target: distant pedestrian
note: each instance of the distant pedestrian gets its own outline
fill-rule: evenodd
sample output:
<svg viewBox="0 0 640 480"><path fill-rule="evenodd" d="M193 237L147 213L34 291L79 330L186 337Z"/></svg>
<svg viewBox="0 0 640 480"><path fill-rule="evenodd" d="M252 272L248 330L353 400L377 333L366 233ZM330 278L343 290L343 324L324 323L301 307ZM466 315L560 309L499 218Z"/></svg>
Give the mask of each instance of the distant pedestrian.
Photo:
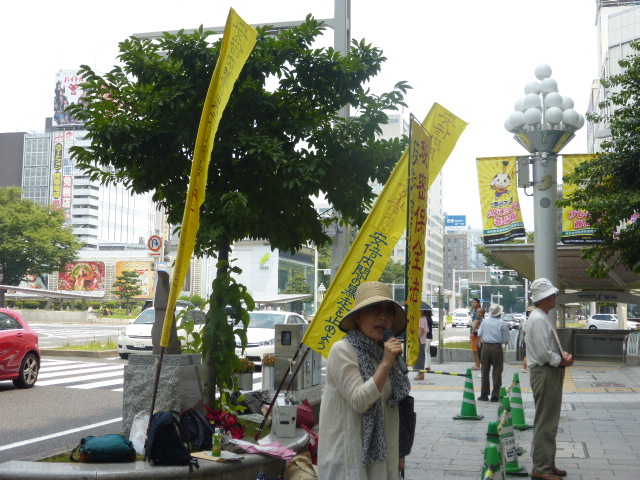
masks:
<svg viewBox="0 0 640 480"><path fill-rule="evenodd" d="M424 373L420 370L430 370L431 366L431 362L430 347L433 336L432 331L433 331L432 310L427 308L427 304L422 301L420 324L420 348L417 361L414 367L414 371L418 371L418 373L414 379L419 381L424 380Z"/></svg>
<svg viewBox="0 0 640 480"><path fill-rule="evenodd" d="M481 359L481 374L482 376L480 401L489 401L489 395L491 391L491 394L490 402L497 402L499 399L499 394L502 383L502 376L504 365L504 356L503 345L509 343L510 337L508 325L501 318L503 307L498 304L492 304L489 308L489 316L483 320L478 331L479 341L482 346ZM490 372L493 389L491 390L490 377Z"/></svg>
<svg viewBox="0 0 640 480"><path fill-rule="evenodd" d="M533 469L530 478L546 480L558 480L567 475L567 471L557 468L555 461L556 451L556 439L560 416L565 368L573 364L573 356L562 349L555 326L547 315L556 305L557 288L546 278L535 279L531 285L532 299L535 307L528 319L526 329L527 340L526 349L530 371L530 382L535 405L534 429L532 444Z"/></svg>
<svg viewBox="0 0 640 480"><path fill-rule="evenodd" d="M472 299L471 321L470 340L474 356L475 364L472 368L472 370L480 370L481 368L480 350L478 338L478 331L483 319L485 315L485 309L481 305L481 301L477 298Z"/></svg>

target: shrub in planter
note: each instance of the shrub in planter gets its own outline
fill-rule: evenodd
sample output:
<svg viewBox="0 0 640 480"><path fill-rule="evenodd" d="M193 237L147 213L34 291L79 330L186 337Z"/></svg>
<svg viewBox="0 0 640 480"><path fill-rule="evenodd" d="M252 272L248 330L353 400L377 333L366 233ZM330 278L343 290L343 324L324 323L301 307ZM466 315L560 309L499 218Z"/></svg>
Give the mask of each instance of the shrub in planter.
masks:
<svg viewBox="0 0 640 480"><path fill-rule="evenodd" d="M274 366L275 364L275 354L273 353L265 353L262 358L262 366Z"/></svg>
<svg viewBox="0 0 640 480"><path fill-rule="evenodd" d="M243 357L239 359L239 364L234 368L234 372L237 373L251 373L255 372L256 367L255 363L251 362L248 358L244 357Z"/></svg>

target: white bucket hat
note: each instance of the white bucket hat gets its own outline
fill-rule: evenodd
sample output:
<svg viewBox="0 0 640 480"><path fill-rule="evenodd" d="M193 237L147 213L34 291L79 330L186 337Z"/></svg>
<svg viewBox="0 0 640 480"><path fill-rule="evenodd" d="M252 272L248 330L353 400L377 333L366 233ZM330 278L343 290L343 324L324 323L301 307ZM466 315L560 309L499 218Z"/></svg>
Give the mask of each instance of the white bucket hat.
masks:
<svg viewBox="0 0 640 480"><path fill-rule="evenodd" d="M501 305L497 304L491 304L489 308L489 312L490 316L494 317L498 317L502 315L503 311L503 307Z"/></svg>
<svg viewBox="0 0 640 480"><path fill-rule="evenodd" d="M559 292L559 291L548 279L544 278L540 278L532 282L530 286L531 291L532 295L532 301L535 303Z"/></svg>
<svg viewBox="0 0 640 480"><path fill-rule="evenodd" d="M380 282L367 282L360 285L356 292L355 299L356 305L342 320L339 327L342 331L347 332L356 328L355 320L356 313L368 307L382 303L388 303L394 306L394 318L392 328L396 335L404 331L407 324L407 317L405 312L401 305L394 301L390 285Z"/></svg>

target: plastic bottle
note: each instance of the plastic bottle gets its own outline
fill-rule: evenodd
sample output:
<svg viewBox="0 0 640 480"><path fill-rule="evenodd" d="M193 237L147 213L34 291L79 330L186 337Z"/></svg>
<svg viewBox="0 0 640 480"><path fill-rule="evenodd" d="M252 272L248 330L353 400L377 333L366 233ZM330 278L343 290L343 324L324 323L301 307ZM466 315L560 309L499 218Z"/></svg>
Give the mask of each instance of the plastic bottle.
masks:
<svg viewBox="0 0 640 480"><path fill-rule="evenodd" d="M221 455L222 437L220 429L216 428L214 429L214 433L212 436L212 450L211 455L214 457L220 457Z"/></svg>

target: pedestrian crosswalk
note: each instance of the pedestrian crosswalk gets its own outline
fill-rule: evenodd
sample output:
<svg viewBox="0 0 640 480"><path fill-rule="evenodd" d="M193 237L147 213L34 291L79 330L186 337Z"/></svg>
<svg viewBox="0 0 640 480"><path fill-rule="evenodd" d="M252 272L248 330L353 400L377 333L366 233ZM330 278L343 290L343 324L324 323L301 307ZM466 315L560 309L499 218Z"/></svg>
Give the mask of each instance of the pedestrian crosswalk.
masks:
<svg viewBox="0 0 640 480"><path fill-rule="evenodd" d="M81 389L108 388L112 391L123 392L124 363L106 363L62 360L42 358L40 370L36 384L37 387L52 386L63 386L67 388Z"/></svg>
<svg viewBox="0 0 640 480"><path fill-rule="evenodd" d="M115 392L123 392L124 374L124 364L116 359L117 363L77 361L47 358L42 358L36 387L55 386L84 390L95 389L108 389ZM256 371L253 377L253 387L257 390L262 388L262 375Z"/></svg>

